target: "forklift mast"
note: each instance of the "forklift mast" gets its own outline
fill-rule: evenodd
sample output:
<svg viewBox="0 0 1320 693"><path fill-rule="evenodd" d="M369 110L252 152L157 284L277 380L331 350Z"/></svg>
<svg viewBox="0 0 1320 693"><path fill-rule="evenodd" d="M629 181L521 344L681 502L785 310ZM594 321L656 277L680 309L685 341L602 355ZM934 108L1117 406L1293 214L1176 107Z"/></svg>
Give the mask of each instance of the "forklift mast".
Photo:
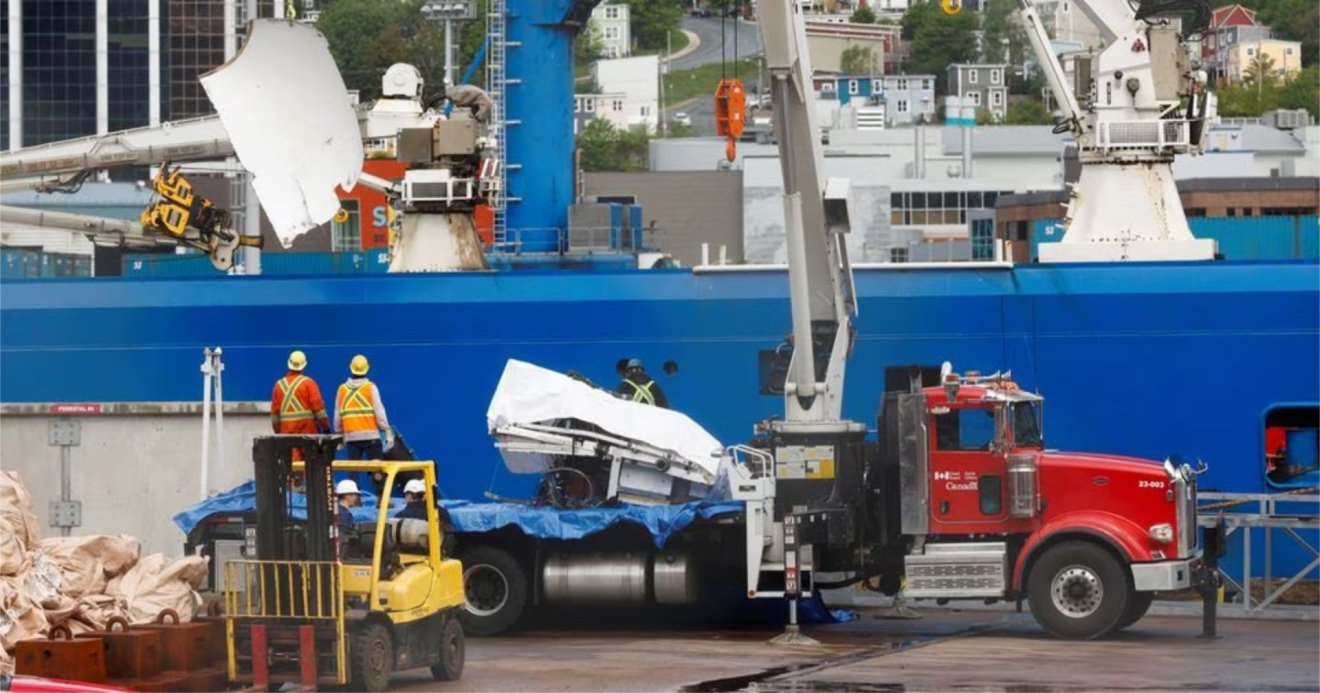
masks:
<svg viewBox="0 0 1320 693"><path fill-rule="evenodd" d="M336 557L335 540L337 534L335 502L331 469L335 454L342 440L339 435L269 435L257 437L253 444L254 475L257 515L257 559L262 560L333 561ZM296 448L301 451L305 491L307 520L303 527L296 526L291 515L295 476L293 452Z"/></svg>

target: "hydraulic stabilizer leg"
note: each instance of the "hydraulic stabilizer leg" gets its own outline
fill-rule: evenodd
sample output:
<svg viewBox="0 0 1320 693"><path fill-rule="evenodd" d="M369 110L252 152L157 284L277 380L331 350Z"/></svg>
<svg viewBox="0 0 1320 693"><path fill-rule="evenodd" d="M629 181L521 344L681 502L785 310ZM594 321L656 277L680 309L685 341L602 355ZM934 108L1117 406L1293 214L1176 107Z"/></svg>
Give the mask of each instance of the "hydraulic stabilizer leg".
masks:
<svg viewBox="0 0 1320 693"><path fill-rule="evenodd" d="M818 645L818 641L802 633L798 621L798 602L801 595L801 586L799 568L799 552L797 527L798 518L791 514L784 517L783 523L784 541L784 593L788 600L788 623L784 632L770 640L771 644L786 645Z"/></svg>

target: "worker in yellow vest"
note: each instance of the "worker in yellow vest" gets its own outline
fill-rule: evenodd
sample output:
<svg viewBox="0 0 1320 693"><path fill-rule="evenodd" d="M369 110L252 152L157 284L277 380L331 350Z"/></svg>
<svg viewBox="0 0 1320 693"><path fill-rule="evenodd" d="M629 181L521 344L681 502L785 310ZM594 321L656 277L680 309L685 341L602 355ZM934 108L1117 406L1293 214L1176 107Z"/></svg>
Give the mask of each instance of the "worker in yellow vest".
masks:
<svg viewBox="0 0 1320 693"><path fill-rule="evenodd" d="M370 366L364 355L355 355L350 362L350 378L338 388L334 421L334 431L343 434L350 459L381 460L385 450L393 447L393 434L378 388L366 376Z"/></svg>
<svg viewBox="0 0 1320 693"><path fill-rule="evenodd" d="M670 405L666 395L657 383L648 375L640 359L628 359L622 379L615 391L617 395L632 401L669 409Z"/></svg>

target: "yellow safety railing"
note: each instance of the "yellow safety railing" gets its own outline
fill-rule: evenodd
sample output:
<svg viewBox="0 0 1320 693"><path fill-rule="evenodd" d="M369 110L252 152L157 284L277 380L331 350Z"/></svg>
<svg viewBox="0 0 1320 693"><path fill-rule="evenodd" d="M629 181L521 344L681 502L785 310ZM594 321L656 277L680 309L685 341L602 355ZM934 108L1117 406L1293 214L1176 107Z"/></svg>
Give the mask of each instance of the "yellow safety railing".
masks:
<svg viewBox="0 0 1320 693"><path fill-rule="evenodd" d="M339 620L343 617L344 598L340 576L341 563L329 561L234 560L225 565L224 586L225 612L228 616L276 619L285 618Z"/></svg>
<svg viewBox="0 0 1320 693"><path fill-rule="evenodd" d="M251 672L240 672L235 640L240 621L248 619L274 627L278 624L296 625L316 621L333 623L336 641L334 661L330 674L341 684L347 681L347 649L345 633L345 599L341 577L342 564L334 561L235 560L225 564L223 579L230 680L243 681L250 679Z"/></svg>

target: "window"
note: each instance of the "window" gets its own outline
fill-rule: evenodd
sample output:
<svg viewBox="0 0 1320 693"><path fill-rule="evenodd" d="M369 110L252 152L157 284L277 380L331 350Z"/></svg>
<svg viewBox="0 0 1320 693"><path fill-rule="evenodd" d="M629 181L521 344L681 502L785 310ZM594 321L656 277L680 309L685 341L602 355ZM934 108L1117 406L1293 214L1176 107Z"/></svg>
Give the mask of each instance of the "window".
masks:
<svg viewBox="0 0 1320 693"><path fill-rule="evenodd" d="M603 37L607 40L619 40L619 27L609 26L604 28Z"/></svg>
<svg viewBox="0 0 1320 693"><path fill-rule="evenodd" d="M991 93L992 99L992 106L999 107L1003 105L1003 91L995 91Z"/></svg>
<svg viewBox="0 0 1320 693"><path fill-rule="evenodd" d="M1040 424L1041 420L1038 402L1030 402L1022 401L1013 403L1012 408L1013 443L1017 447L1043 447L1043 438Z"/></svg>
<svg viewBox="0 0 1320 693"><path fill-rule="evenodd" d="M896 107L898 113L907 113L909 110L909 104L907 100L898 100Z"/></svg>
<svg viewBox="0 0 1320 693"><path fill-rule="evenodd" d="M583 98L575 98L574 112L578 113L582 112L583 108Z"/></svg>
<svg viewBox="0 0 1320 693"><path fill-rule="evenodd" d="M909 88L907 79L899 79L897 82L897 89L901 91L905 91Z"/></svg>
<svg viewBox="0 0 1320 693"><path fill-rule="evenodd" d="M1001 71L997 69L991 71L990 75L992 84L1000 84L1001 80Z"/></svg>
<svg viewBox="0 0 1320 693"><path fill-rule="evenodd" d="M589 97L584 100L584 108L585 112L590 113L594 113L595 111L596 101L594 97Z"/></svg>
<svg viewBox="0 0 1320 693"><path fill-rule="evenodd" d="M619 7L615 6L607 6L604 8L605 12L605 17L608 19L620 19L620 14Z"/></svg>
<svg viewBox="0 0 1320 693"><path fill-rule="evenodd" d="M975 408L952 410L944 414L935 415L936 440L936 449L940 451L987 451L994 438L995 432L994 409Z"/></svg>
<svg viewBox="0 0 1320 693"><path fill-rule="evenodd" d="M361 250L361 237L359 205L358 200L341 200L341 209L347 213L347 218L342 222L332 219L332 244L331 251L336 252L349 252Z"/></svg>
<svg viewBox="0 0 1320 693"><path fill-rule="evenodd" d="M1291 47L1286 47L1285 50L1285 54L1290 56L1294 54L1294 49Z"/></svg>
<svg viewBox="0 0 1320 693"><path fill-rule="evenodd" d="M882 93L884 90L881 80L871 80L871 90L873 94Z"/></svg>
<svg viewBox="0 0 1320 693"><path fill-rule="evenodd" d="M974 68L968 70L968 82L972 84L977 84L979 77L979 72Z"/></svg>
<svg viewBox="0 0 1320 693"><path fill-rule="evenodd" d="M1285 488L1304 488L1315 486L1320 474L1320 465L1317 461L1317 431L1320 427L1320 409L1313 405L1276 406L1267 411L1264 418L1264 456L1267 482L1270 486Z"/></svg>
<svg viewBox="0 0 1320 693"><path fill-rule="evenodd" d="M1248 57L1254 57L1255 55L1255 49L1251 48L1248 48L1246 52Z"/></svg>
<svg viewBox="0 0 1320 693"><path fill-rule="evenodd" d="M966 95L969 99L971 104L978 107L982 105L980 92L972 92Z"/></svg>
<svg viewBox="0 0 1320 693"><path fill-rule="evenodd" d="M620 100L614 100L612 103L612 110L615 112L621 112L623 108L623 102Z"/></svg>
<svg viewBox="0 0 1320 693"><path fill-rule="evenodd" d="M848 81L848 93L851 95L855 95L859 93L859 85L858 80L853 79Z"/></svg>
<svg viewBox="0 0 1320 693"><path fill-rule="evenodd" d="M921 85L921 89L928 90L932 89L931 79L923 79Z"/></svg>
<svg viewBox="0 0 1320 693"><path fill-rule="evenodd" d="M890 263L906 263L908 260L908 248L890 248Z"/></svg>
<svg viewBox="0 0 1320 693"><path fill-rule="evenodd" d="M649 106L644 105L640 107L640 115L647 118L650 114L650 110L651 110Z"/></svg>

